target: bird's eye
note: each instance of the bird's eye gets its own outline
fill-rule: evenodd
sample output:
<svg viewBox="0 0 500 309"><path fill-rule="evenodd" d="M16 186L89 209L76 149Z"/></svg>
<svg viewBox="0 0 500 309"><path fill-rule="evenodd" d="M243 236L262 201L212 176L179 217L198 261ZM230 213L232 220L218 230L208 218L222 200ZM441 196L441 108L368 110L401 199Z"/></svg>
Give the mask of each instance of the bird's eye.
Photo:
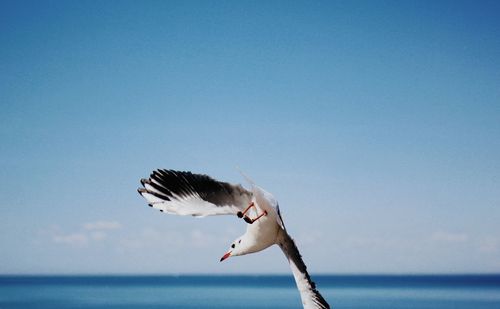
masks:
<svg viewBox="0 0 500 309"><path fill-rule="evenodd" d="M230 246L234 249L235 248L235 244L234 243Z"/></svg>
<svg viewBox="0 0 500 309"><path fill-rule="evenodd" d="M237 242L240 243L241 243L241 239Z"/></svg>

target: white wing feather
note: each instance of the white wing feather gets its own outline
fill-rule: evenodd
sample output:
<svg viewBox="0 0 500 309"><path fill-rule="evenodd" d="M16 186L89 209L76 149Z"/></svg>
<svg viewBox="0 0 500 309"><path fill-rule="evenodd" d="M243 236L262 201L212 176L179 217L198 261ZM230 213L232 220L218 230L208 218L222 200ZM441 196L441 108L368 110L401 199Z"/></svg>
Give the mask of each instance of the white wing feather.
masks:
<svg viewBox="0 0 500 309"><path fill-rule="evenodd" d="M278 238L278 244L287 258L289 262L298 290L299 290L303 306L306 309L330 309L329 305L316 288L315 284L311 279L307 271L307 267L303 261L299 251L295 244L294 240L289 236L286 230L280 230L280 234Z"/></svg>
<svg viewBox="0 0 500 309"><path fill-rule="evenodd" d="M170 170L156 170L150 175L149 179L142 179L140 183L144 186L137 191L147 200L149 205L156 209L170 214L199 216L201 217L213 215L236 214L240 211L244 210L252 200L252 193L241 186L217 181L206 175L193 174L189 172L181 172Z"/></svg>

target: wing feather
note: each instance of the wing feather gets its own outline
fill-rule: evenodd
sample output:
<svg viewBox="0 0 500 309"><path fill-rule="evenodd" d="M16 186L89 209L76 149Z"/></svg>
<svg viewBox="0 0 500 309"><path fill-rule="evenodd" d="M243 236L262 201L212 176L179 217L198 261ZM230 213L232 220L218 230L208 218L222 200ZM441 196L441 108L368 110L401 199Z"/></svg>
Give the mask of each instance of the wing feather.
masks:
<svg viewBox="0 0 500 309"><path fill-rule="evenodd" d="M284 253L288 260L298 289L300 293L302 302L305 309L329 309L330 306L316 288L315 284L310 277L307 271L307 268L297 247L294 241L285 230L282 229L278 240L278 244Z"/></svg>
<svg viewBox="0 0 500 309"><path fill-rule="evenodd" d="M241 186L215 180L207 175L195 174L188 172L160 169L152 172L148 179L141 179L142 188L138 188L138 192L147 200L149 205L164 212L173 214L182 215L203 216L229 214L234 214L246 208L252 199L252 193Z"/></svg>

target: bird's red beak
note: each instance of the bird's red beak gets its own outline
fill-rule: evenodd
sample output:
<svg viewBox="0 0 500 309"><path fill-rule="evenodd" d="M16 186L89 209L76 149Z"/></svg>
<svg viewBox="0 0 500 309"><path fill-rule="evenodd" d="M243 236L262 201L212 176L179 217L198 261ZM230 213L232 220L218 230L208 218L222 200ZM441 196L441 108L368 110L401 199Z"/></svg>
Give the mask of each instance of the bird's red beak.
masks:
<svg viewBox="0 0 500 309"><path fill-rule="evenodd" d="M225 254L223 256L220 260L220 262L221 262L230 257L231 255L231 251L230 251Z"/></svg>

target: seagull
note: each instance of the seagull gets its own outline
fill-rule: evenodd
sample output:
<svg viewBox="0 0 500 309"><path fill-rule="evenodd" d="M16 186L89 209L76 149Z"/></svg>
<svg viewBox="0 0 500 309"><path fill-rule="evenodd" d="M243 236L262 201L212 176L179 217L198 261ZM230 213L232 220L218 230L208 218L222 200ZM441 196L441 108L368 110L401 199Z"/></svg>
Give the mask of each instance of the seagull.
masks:
<svg viewBox="0 0 500 309"><path fill-rule="evenodd" d="M309 309L318 308L324 309L330 307L326 300L321 295L307 272L307 268L295 243L286 230L277 201L274 197L245 176L252 186L250 191L241 186L215 180L209 176L183 171L157 169L151 173L149 179L141 179L142 186L137 191L147 200L148 205L165 213L179 215L201 217L216 215L235 215L246 222L247 226L246 233L231 243L229 250L220 258L221 262L231 257L244 255L261 251L275 244L281 248L289 263L298 289L300 293L303 308Z"/></svg>

